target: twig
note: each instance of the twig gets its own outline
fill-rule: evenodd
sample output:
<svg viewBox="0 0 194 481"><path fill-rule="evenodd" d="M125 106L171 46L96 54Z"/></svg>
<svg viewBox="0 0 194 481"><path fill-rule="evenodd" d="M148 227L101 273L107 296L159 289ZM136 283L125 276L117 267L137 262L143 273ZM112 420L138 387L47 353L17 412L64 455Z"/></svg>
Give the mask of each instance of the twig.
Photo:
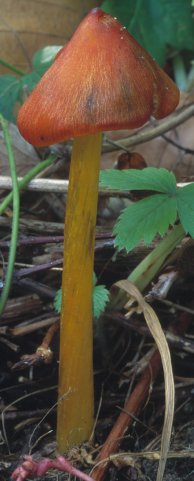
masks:
<svg viewBox="0 0 194 481"><path fill-rule="evenodd" d="M56 324L57 321L59 321L59 316L55 315L51 316L53 317L47 317L46 319L40 320L36 322L32 322L32 323L26 326L22 325L16 326L14 328L10 329L10 332L12 336L23 336L31 333L32 332L33 332L53 324ZM19 360L19 363L16 364L12 367L16 368L16 366L20 366L23 365L23 361L22 364Z"/></svg>
<svg viewBox="0 0 194 481"><path fill-rule="evenodd" d="M173 129L181 124L190 118L194 115L194 104L190 104L184 108L177 109L175 113L168 117L165 121L161 122L155 122L154 126L152 125L141 130L127 138L119 140L119 147L116 141L114 148L111 144L111 148L108 144L109 142L107 138L103 149L105 153L113 150L117 150L124 147L127 148L149 141Z"/></svg>
<svg viewBox="0 0 194 481"><path fill-rule="evenodd" d="M122 326L131 331L137 332L143 336L151 337L151 334L148 328L142 322L135 318L126 319L126 318L123 314L112 312L107 312L104 316L108 321L116 324ZM164 330L166 338L170 345L177 349L181 349L186 352L194 354L194 341L174 333L169 330ZM188 308L187 312L192 315L194 315L194 310ZM169 306L176 308L176 305L175 305L169 301ZM185 310L183 305L180 310Z"/></svg>
<svg viewBox="0 0 194 481"><path fill-rule="evenodd" d="M38 164L29 171L23 178L19 177L17 178L19 191L26 187L31 180L32 179L55 161L56 157L56 156L51 155L45 160ZM0 206L0 215L2 215L8 205L12 202L13 198L13 192L10 192L5 198L2 202ZM0 180L0 188L7 189L12 189L12 181L11 177L1 177L2 181L2 184ZM3 179L9 186L10 187L6 187L6 185L2 185L3 181ZM39 181L41 180L40 178Z"/></svg>
<svg viewBox="0 0 194 481"><path fill-rule="evenodd" d="M14 275L13 281L13 285L15 284L16 285L20 288L38 294L38 295L41 299L42 297L53 300L56 294L56 289L52 288L51 287L40 282L31 278L26 277L18 278L17 277L17 272L16 270L16 275ZM25 269L20 269L23 270ZM33 269L32 272L33 274Z"/></svg>
<svg viewBox="0 0 194 481"><path fill-rule="evenodd" d="M20 279L27 276L33 274L31 273L35 273L40 272L45 270L50 269L55 266L62 265L63 263L63 258L59 259L57 259L40 265L36 265L28 268L21 269L15 273L15 279Z"/></svg>
<svg viewBox="0 0 194 481"><path fill-rule="evenodd" d="M107 470L109 463L109 456L117 451L122 441L123 437L128 429L134 421L133 417L128 414L130 412L136 415L139 411L142 406L146 401L149 394L150 389L157 375L161 368L161 357L157 349L150 360L149 364L144 371L138 383L134 389L131 395L127 400L124 407L124 411L120 414L111 431L97 459L97 463L92 471L92 476L95 481L102 481ZM105 461L102 465L102 462L104 459Z"/></svg>
<svg viewBox="0 0 194 481"><path fill-rule="evenodd" d="M20 190L22 189L39 192L49 192L56 193L67 194L68 190L68 186L69 184L68 180L48 179L45 178L29 180L31 175L31 178L35 176L34 171L44 163L42 163L32 169L27 175L23 177L18 177L18 179ZM120 191L116 189L110 189L108 190L104 188L99 188L99 195L103 197L111 197L113 196L129 198L131 197L130 191ZM7 176L0 176L0 189L10 190L12 187L11 177ZM10 193L3 201L0 207L0 214L2 214L5 209L12 199L12 193Z"/></svg>
<svg viewBox="0 0 194 481"><path fill-rule="evenodd" d="M186 307L186 306L178 304L166 299L158 298L152 299L158 302L160 302L170 307L171 308L188 313L189 314L194 315L194 309Z"/></svg>
<svg viewBox="0 0 194 481"><path fill-rule="evenodd" d="M46 408L42 409L39 409L37 408L33 410L27 410L29 411L23 410L25 411L16 410L10 411L5 414L5 418L6 422L8 420L13 422L14 420L18 421L22 419L26 419L27 414L28 416L28 418L33 418L39 416L37 417L43 416L47 413L47 409Z"/></svg>
<svg viewBox="0 0 194 481"><path fill-rule="evenodd" d="M172 145L176 147L177 149L185 152L185 154L189 154L194 155L194 150L183 146L178 143L169 137L164 134L163 133L162 137L167 142Z"/></svg>
<svg viewBox="0 0 194 481"><path fill-rule="evenodd" d="M26 177L31 175L31 179L34 176L30 174L39 166L36 166L24 177L18 177L19 186L20 190L23 189L31 191L42 192L49 192L62 194L67 195L69 182L68 180L48 179L44 178L38 179L34 179L29 182L25 181ZM102 197L114 197L131 198L131 194L130 191L113 189L103 188L99 188L99 195ZM0 176L0 189L8 190L12 188L12 182L10 176ZM8 206L12 199L12 191L4 200L0 206L0 214L2 214L7 206ZM192 182L181 183L183 182L177 184L177 187L183 187L190 184ZM40 166L42 163L37 165ZM49 161L49 159L46 160Z"/></svg>
<svg viewBox="0 0 194 481"><path fill-rule="evenodd" d="M6 305L5 309L1 318L1 323L6 325L11 323L14 322L16 317L20 317L25 315L26 313L38 311L42 305L43 304L40 298L35 294L32 294L28 295L22 296L15 298L9 299Z"/></svg>
<svg viewBox="0 0 194 481"><path fill-rule="evenodd" d="M38 245L52 243L63 243L64 239L64 236L51 235L49 236L44 236L40 235L42 236L28 236L27 238L23 239L23 238L18 240L17 246L23 246ZM112 233L113 232L109 230L107 231L102 231L96 232L96 240L103 241L107 242L106 241L107 238L110 242L114 237ZM0 248L5 247L9 247L10 245L10 241L8 240L0 240Z"/></svg>
<svg viewBox="0 0 194 481"><path fill-rule="evenodd" d="M12 342L8 339L4 337L1 337L0 335L0 343L6 345L7 347L8 348L14 352L19 352L21 347L16 344Z"/></svg>
<svg viewBox="0 0 194 481"><path fill-rule="evenodd" d="M27 238L23 239L19 239L18 242L17 246L24 246L39 245L49 243L62 243L64 239L64 236L56 236L52 235L54 236L28 236ZM4 240L0 241L0 248L4 247L5 248L10 246L10 241L8 240ZM109 236L110 238L110 233Z"/></svg>
<svg viewBox="0 0 194 481"><path fill-rule="evenodd" d="M50 347L50 345L54 336L56 332L59 328L59 319L56 318L56 322L55 322L50 326L45 335L42 342L33 354L28 354L22 355L21 359L18 364L13 367L16 368L19 364L20 368L25 365L25 367L44 363L45 364L50 364L52 361L53 357L53 353Z"/></svg>
<svg viewBox="0 0 194 481"><path fill-rule="evenodd" d="M129 452L123 452L108 456L110 457L100 463L104 464L102 463L106 461L109 462L120 462L121 465L131 465L132 460L136 459L143 458L151 460L156 461L160 459L160 452L158 451L151 451L133 452L127 451ZM189 458L194 458L194 450L191 450L189 447L188 450L170 451L168 453L168 459Z"/></svg>
<svg viewBox="0 0 194 481"><path fill-rule="evenodd" d="M46 232L54 232L55 234L64 232L64 225L63 223L38 220L24 218L20 218L20 228L22 232L22 229L32 230L36 232ZM10 227L10 219L7 218L3 216L0 216L0 226L9 227Z"/></svg>

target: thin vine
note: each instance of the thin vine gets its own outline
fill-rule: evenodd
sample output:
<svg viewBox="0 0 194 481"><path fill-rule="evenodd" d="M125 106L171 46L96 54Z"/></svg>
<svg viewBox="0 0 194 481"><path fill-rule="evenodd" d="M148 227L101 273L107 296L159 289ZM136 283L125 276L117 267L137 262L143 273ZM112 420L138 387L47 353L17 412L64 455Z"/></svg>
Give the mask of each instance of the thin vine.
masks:
<svg viewBox="0 0 194 481"><path fill-rule="evenodd" d="M3 117L0 113L0 124L2 128L7 151L10 171L10 174L12 178L13 190L13 210L12 227L10 248L8 257L8 261L2 293L0 299L0 316L3 313L9 294L11 286L17 246L17 242L19 230L19 221L20 201L19 188L17 179L16 166L9 133L7 121Z"/></svg>

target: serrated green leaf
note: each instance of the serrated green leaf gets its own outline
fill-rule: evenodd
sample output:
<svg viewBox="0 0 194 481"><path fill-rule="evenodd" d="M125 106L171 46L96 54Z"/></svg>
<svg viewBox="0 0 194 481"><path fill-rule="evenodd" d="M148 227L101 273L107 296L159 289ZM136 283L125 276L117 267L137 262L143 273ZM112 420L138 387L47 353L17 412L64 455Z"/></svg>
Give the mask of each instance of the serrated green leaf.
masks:
<svg viewBox="0 0 194 481"><path fill-rule="evenodd" d="M101 171L100 176L100 185L103 187L107 187L111 189L126 190L150 190L175 195L177 190L176 185L176 179L173 173L166 170L168 169L160 168L149 167L141 170L136 169L122 170L109 170Z"/></svg>
<svg viewBox="0 0 194 481"><path fill-rule="evenodd" d="M93 300L92 298L93 306L93 315L95 319L98 319L105 309L107 303L109 298L109 292L104 285L96 285L96 281L97 279L95 274L94 272L93 279ZM54 300L54 307L55 311L59 313L61 312L62 296L62 289L59 289L56 294Z"/></svg>
<svg viewBox="0 0 194 481"><path fill-rule="evenodd" d="M194 236L194 184L190 184L190 185L178 189L177 201L178 215L179 215L180 221L186 233L189 233L193 238Z"/></svg>
<svg viewBox="0 0 194 481"><path fill-rule="evenodd" d="M174 224L177 214L176 197L171 197L165 194L157 194L146 198L128 206L122 213L114 228L114 234L116 235L115 244L120 250L125 248L128 252L138 245L140 241L144 241L147 244L151 243L157 233L163 236L167 230L170 224Z"/></svg>
<svg viewBox="0 0 194 481"><path fill-rule="evenodd" d="M96 285L93 290L93 315L95 319L98 319L100 316L104 311L107 303L109 299L109 292L104 285Z"/></svg>
<svg viewBox="0 0 194 481"><path fill-rule="evenodd" d="M118 0L105 0L102 5L102 9L117 17L128 29L140 43L161 65L165 64L166 58L169 51L174 49L178 51L185 49L193 50L194 26L194 20L192 14L190 0L143 0L138 2L133 0L122 1Z"/></svg>
<svg viewBox="0 0 194 481"><path fill-rule="evenodd" d="M14 121L15 119L14 108L19 96L20 88L21 87L20 83L20 79L14 76L10 75L3 75L1 76L0 77L0 111L5 118L10 121Z"/></svg>
<svg viewBox="0 0 194 481"><path fill-rule="evenodd" d="M54 60L57 54L62 47L63 46L48 46L39 50L33 55L32 62L34 69L41 77L49 67L50 67Z"/></svg>
<svg viewBox="0 0 194 481"><path fill-rule="evenodd" d="M62 298L62 288L61 288L56 292L55 296L53 306L54 304L54 308L57 313L60 313L61 312Z"/></svg>

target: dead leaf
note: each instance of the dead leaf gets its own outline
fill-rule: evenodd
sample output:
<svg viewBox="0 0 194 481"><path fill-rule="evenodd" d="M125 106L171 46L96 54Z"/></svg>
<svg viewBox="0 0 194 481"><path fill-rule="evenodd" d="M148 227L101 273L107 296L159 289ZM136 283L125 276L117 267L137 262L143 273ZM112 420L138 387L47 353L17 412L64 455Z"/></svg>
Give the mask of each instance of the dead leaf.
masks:
<svg viewBox="0 0 194 481"><path fill-rule="evenodd" d="M32 55L39 49L49 45L62 45L66 43L73 33L81 20L90 9L97 6L101 2L94 0L73 0L38 0L33 0L29 1L23 0L7 0L1 3L0 29L1 39L1 57L8 62L26 71L30 69ZM0 67L0 73L8 73L7 69Z"/></svg>

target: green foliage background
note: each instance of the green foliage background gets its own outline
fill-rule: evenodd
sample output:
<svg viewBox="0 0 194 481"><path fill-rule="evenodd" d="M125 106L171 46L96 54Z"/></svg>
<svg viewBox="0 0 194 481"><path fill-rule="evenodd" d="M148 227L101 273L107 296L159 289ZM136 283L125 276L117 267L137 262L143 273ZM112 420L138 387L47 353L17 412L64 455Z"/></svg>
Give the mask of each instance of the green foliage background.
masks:
<svg viewBox="0 0 194 481"><path fill-rule="evenodd" d="M130 32L139 42L156 60L163 67L168 56L175 52L179 52L183 50L194 50L194 19L192 15L192 4L191 0L118 0L105 0L102 4L102 9L107 12L117 17L120 22L127 27Z"/></svg>
<svg viewBox="0 0 194 481"><path fill-rule="evenodd" d="M40 50L35 53L32 59L32 64L33 68L31 72L20 76L10 75L4 75L0 76L0 111L3 116L8 120L14 122L15 120L15 107L17 102L22 103L22 97L25 87L27 93L31 92L39 81L41 77L46 71L52 63L56 55L61 48L61 46L49 46Z"/></svg>

